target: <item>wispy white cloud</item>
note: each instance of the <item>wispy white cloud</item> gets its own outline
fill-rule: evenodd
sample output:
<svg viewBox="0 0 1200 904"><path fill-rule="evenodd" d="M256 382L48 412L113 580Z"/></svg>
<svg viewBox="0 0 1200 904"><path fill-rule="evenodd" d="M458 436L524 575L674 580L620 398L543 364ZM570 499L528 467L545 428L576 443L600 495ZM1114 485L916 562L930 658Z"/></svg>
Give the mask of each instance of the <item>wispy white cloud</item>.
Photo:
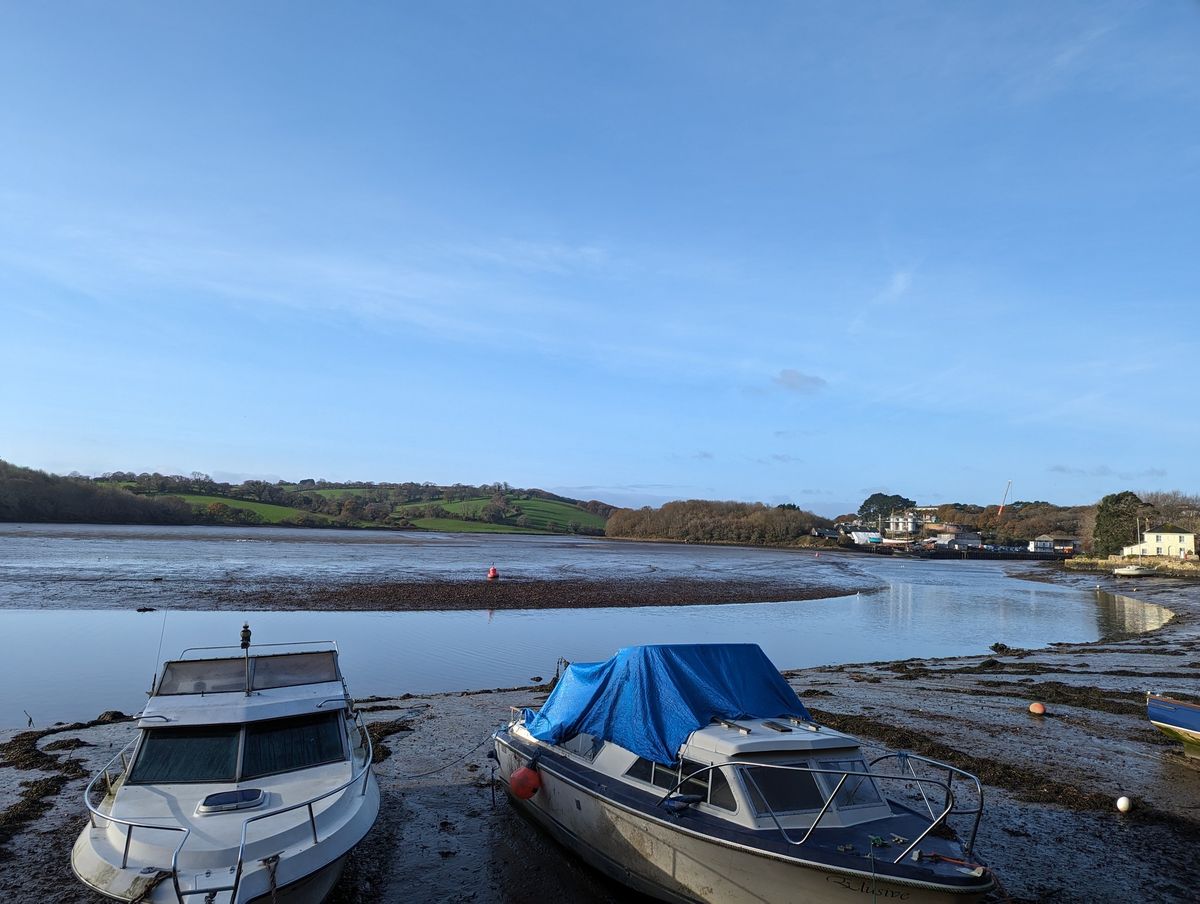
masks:
<svg viewBox="0 0 1200 904"><path fill-rule="evenodd" d="M772 377L772 382L787 391L800 394L810 394L818 391L829 385L823 377L804 373L792 368L785 368Z"/></svg>
<svg viewBox="0 0 1200 904"><path fill-rule="evenodd" d="M1138 471L1121 471L1104 464L1087 467L1076 466L1061 464L1053 464L1047 469L1051 472L1060 474L1090 477L1114 477L1124 480L1133 480L1166 477L1168 472L1160 468L1149 468Z"/></svg>
<svg viewBox="0 0 1200 904"><path fill-rule="evenodd" d="M863 304L858 306L847 328L849 333L854 334L861 333L876 309L896 304L910 295L915 277L915 269L910 267L900 267L893 270L888 277L885 285L881 288Z"/></svg>

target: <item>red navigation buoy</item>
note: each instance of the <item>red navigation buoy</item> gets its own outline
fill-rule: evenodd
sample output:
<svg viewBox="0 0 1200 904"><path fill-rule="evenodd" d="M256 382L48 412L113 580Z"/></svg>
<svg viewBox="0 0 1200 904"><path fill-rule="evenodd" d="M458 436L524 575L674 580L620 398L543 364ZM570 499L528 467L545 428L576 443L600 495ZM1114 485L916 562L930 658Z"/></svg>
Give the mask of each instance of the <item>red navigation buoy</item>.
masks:
<svg viewBox="0 0 1200 904"><path fill-rule="evenodd" d="M498 571L493 564L489 569L487 573L487 580L494 580L498 579L499 575Z"/></svg>
<svg viewBox="0 0 1200 904"><path fill-rule="evenodd" d="M513 772L509 780L509 787L514 796L522 800L527 800L533 796L541 786L540 776L536 770L523 766Z"/></svg>

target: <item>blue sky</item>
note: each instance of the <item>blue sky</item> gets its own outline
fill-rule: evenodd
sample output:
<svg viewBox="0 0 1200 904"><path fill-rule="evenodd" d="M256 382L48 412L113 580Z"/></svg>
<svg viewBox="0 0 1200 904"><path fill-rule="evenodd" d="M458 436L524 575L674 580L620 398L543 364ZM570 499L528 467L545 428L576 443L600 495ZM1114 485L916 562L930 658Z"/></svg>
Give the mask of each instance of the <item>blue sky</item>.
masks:
<svg viewBox="0 0 1200 904"><path fill-rule="evenodd" d="M508 482L625 504L703 497L792 503L835 515L880 489L931 502L997 502L1010 478L1015 498L1082 504L1124 488L1197 490L1197 293L1200 286L1200 7L1193 3L1076 3L185 4L95 3L0 6L0 458L59 473L141 470L243 477Z"/></svg>

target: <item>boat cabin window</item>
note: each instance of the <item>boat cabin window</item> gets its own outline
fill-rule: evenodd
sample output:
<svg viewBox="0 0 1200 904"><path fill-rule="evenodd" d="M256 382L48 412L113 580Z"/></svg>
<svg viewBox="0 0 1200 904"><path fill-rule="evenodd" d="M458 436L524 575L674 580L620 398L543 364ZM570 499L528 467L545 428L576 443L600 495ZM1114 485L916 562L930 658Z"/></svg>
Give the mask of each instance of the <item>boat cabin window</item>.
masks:
<svg viewBox="0 0 1200 904"><path fill-rule="evenodd" d="M589 761L594 760L604 745L604 740L586 733L579 733L561 744L560 746L569 751L583 757Z"/></svg>
<svg viewBox="0 0 1200 904"><path fill-rule="evenodd" d="M744 768L746 788L757 816L769 816L773 811L775 815L820 809L826 800L812 774L801 769L807 768L807 763L781 764L801 768L771 768L755 766Z"/></svg>
<svg viewBox="0 0 1200 904"><path fill-rule="evenodd" d="M841 760L819 761L819 768L850 773L865 773L861 779L852 774L847 776L834 801L837 808L872 805L880 803L882 799L874 780L864 775L869 771L863 759ZM825 774L820 777L828 792L832 792L841 778L841 775Z"/></svg>
<svg viewBox="0 0 1200 904"><path fill-rule="evenodd" d="M235 780L239 743L240 725L158 728L147 730L129 777L130 783L231 782Z"/></svg>
<svg viewBox="0 0 1200 904"><path fill-rule="evenodd" d="M238 725L200 726L154 728L146 730L128 780L132 784L204 782L233 782L344 760L340 712L323 713ZM240 776L238 770L239 752L241 764Z"/></svg>
<svg viewBox="0 0 1200 904"><path fill-rule="evenodd" d="M738 808L728 781L719 769L704 770L705 765L686 759L682 759L682 774L685 778L676 793L697 795L708 804L725 810L734 811ZM665 790L673 789L680 782L680 770L639 757L625 773L629 777L653 784Z"/></svg>
<svg viewBox="0 0 1200 904"><path fill-rule="evenodd" d="M241 778L247 779L309 767L343 759L339 713L329 712L312 715L246 724L245 744Z"/></svg>

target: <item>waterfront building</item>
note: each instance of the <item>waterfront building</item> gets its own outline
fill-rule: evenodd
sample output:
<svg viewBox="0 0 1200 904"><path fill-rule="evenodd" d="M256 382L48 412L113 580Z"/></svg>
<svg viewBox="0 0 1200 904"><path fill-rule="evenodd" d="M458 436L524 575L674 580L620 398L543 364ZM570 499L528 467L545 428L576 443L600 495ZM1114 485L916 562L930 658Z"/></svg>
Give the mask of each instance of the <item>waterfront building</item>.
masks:
<svg viewBox="0 0 1200 904"><path fill-rule="evenodd" d="M1170 524L1143 531L1142 542L1123 548L1122 555L1127 556L1152 557L1191 558L1196 556L1196 534Z"/></svg>
<svg viewBox="0 0 1200 904"><path fill-rule="evenodd" d="M1029 552L1044 553L1057 553L1074 554L1079 552L1082 548L1082 541L1077 538L1059 534L1043 534L1028 542L1028 548Z"/></svg>

